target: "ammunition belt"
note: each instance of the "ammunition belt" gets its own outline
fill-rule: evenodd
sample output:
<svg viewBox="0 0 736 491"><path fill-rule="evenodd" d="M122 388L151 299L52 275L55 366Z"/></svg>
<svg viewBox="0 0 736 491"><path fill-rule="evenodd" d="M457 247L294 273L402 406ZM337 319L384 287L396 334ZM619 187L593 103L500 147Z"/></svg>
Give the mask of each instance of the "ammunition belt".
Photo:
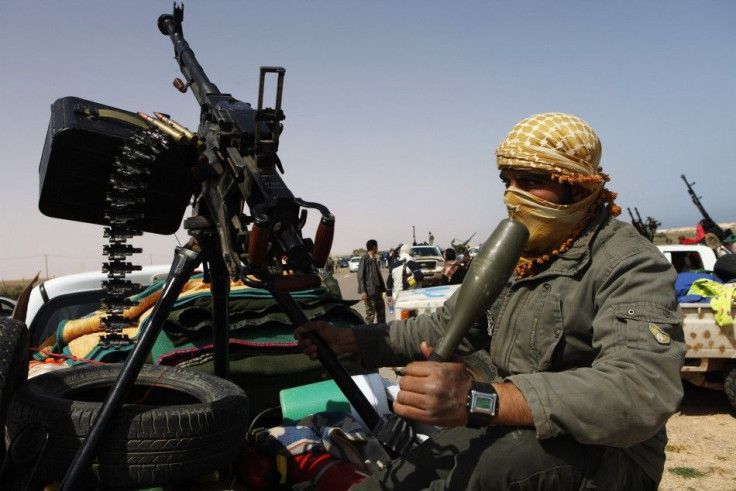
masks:
<svg viewBox="0 0 736 491"><path fill-rule="evenodd" d="M130 256L141 253L142 249L127 243L129 239L142 235L141 226L151 164L155 161L157 155L171 144L161 133L154 129L138 130L122 145L115 159L109 179L106 200L104 237L108 239L108 244L103 246L103 254L107 259L102 266L102 272L107 273L108 279L102 283L106 292L102 306L106 314L102 321L106 334L101 336L99 345L105 348L122 347L134 343L122 332L124 328L135 326L134 322L125 317L125 309L138 304L129 298L134 293L140 290L141 286L125 279L127 274L133 271L141 270L141 266L129 262Z"/></svg>

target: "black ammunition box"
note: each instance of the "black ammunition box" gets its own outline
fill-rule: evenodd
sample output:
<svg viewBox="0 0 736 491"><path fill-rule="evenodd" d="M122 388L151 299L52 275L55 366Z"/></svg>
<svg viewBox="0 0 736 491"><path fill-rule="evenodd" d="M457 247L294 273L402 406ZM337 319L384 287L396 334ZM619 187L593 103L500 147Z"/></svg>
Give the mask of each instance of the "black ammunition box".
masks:
<svg viewBox="0 0 736 491"><path fill-rule="evenodd" d="M56 100L51 107L51 118L39 167L40 181L39 209L46 216L82 222L106 225L107 195L113 185L110 180L116 157L121 154L122 148L132 135L147 128L146 124L134 113L74 97L66 97ZM157 154L147 167L150 171L142 191L143 203L140 208L144 216L135 227L145 232L172 234L179 229L187 206L194 191L195 183L191 171L192 152L172 142L169 148Z"/></svg>

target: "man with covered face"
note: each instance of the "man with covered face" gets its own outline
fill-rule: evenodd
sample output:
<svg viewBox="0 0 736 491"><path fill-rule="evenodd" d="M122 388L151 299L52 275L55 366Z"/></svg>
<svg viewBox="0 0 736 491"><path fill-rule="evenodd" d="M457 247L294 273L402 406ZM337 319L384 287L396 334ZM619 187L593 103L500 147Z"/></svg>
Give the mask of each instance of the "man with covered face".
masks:
<svg viewBox="0 0 736 491"><path fill-rule="evenodd" d="M455 306L455 295L433 314L379 326L338 329L320 321L300 326L295 333L305 354L316 359L316 348L302 333L316 330L337 354L358 353L365 367L407 365L393 409L401 417L443 428L425 442L382 472L358 484L357 489L656 489L664 468L666 439L665 425L680 403L683 391L679 375L685 352L680 316L673 286L677 275L660 252L631 226L614 218L621 212L605 184L609 179L600 168L601 146L598 136L584 120L564 113L545 113L526 118L516 125L495 151L509 216L527 226L531 235L513 275L484 318L472 328L460 346L461 358L448 364L424 361L442 335Z"/></svg>

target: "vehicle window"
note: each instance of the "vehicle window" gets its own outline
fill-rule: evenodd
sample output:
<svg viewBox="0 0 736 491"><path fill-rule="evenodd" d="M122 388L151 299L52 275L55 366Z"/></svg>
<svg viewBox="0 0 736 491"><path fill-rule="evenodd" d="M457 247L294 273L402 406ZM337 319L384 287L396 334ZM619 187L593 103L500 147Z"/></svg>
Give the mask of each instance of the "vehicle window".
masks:
<svg viewBox="0 0 736 491"><path fill-rule="evenodd" d="M433 247L413 247L412 250L412 256L438 256L438 250Z"/></svg>
<svg viewBox="0 0 736 491"><path fill-rule="evenodd" d="M699 254L691 251L673 251L671 253L670 260L675 269L678 273L685 272L695 272L704 270L704 266L701 258Z"/></svg>
<svg viewBox="0 0 736 491"><path fill-rule="evenodd" d="M55 332L59 325L62 321L80 318L100 308L102 299L105 295L105 290L97 290L93 291L81 292L58 296L52 299L41 308L29 327L31 346L36 346Z"/></svg>
<svg viewBox="0 0 736 491"><path fill-rule="evenodd" d="M7 317L11 316L14 309L14 305L8 302L2 301L0 301L0 317Z"/></svg>
<svg viewBox="0 0 736 491"><path fill-rule="evenodd" d="M701 258L699 254L695 252L693 252L689 254L689 258L690 268L693 270L703 270L704 266Z"/></svg>

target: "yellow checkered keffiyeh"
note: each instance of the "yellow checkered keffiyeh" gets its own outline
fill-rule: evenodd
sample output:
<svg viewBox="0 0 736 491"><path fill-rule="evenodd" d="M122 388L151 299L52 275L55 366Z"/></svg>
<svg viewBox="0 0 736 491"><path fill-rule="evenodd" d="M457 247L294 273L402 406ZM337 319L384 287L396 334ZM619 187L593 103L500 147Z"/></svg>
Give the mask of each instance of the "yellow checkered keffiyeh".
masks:
<svg viewBox="0 0 736 491"><path fill-rule="evenodd" d="M545 113L527 117L516 125L496 150L498 168L517 168L534 171L534 170L560 176L563 180L582 185L591 190L601 187L607 176L601 174L599 167L602 149L598 136L586 122L575 116L562 113Z"/></svg>

